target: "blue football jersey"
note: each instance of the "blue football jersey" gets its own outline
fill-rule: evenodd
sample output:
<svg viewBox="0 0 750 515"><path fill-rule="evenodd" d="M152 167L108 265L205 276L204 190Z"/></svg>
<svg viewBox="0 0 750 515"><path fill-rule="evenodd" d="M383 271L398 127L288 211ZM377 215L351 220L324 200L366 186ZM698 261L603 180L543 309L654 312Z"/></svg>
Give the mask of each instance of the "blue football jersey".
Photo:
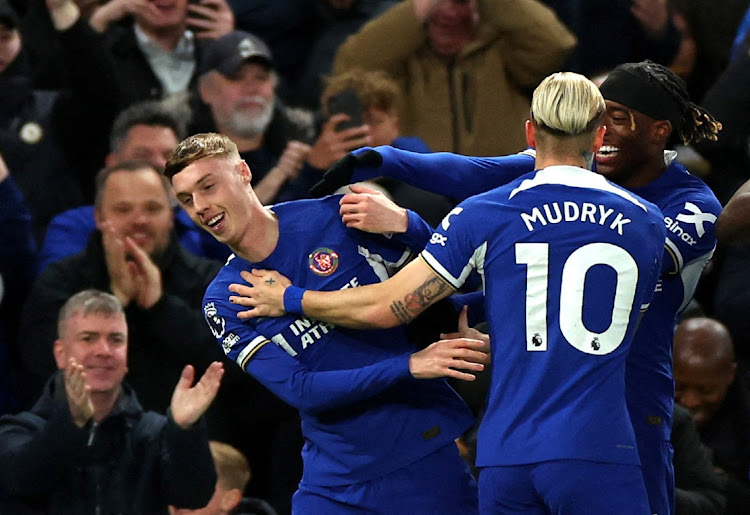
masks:
<svg viewBox="0 0 750 515"><path fill-rule="evenodd" d="M318 200L296 201L277 205L272 208L279 221L280 237L276 249L263 262L251 263L235 256L231 258L209 287L204 298L204 310L208 324L227 355L277 395L300 410L305 444L303 450L303 482L310 485L337 486L370 480L410 464L450 443L473 424L473 418L467 406L444 380L416 380L411 376L408 366L409 355L417 349L406 340L404 328L366 331L339 328L327 323L292 315L276 318L241 320L235 315L243 308L228 301L230 283L244 283L239 272L253 268L278 270L298 286L318 290L335 290L383 281L415 253L396 240L347 228L341 223L337 196Z"/></svg>
<svg viewBox="0 0 750 515"><path fill-rule="evenodd" d="M635 430L639 437L669 441L674 391L672 373L672 339L677 318L693 296L700 276L716 246L715 225L721 206L710 188L700 179L692 175L679 163L671 162L663 174L646 186L632 189L634 193L658 206L664 215L664 223L667 229L662 275L658 283L649 311L645 314L640 328L635 335L632 354L627 363L627 394ZM516 155L483 158L441 153L424 156L386 147L376 147L384 161L379 168L362 167L355 169L354 178L362 179L375 174L393 177L420 188L462 198L501 186L534 168L534 154L531 149ZM673 158L672 151L665 151L665 159Z"/></svg>
<svg viewBox="0 0 750 515"><path fill-rule="evenodd" d="M662 270L650 308L643 318L627 362L627 397L636 433L652 434L656 428L655 437L668 442L670 438L674 392L672 372L672 342L677 319L692 298L701 275L716 247L715 222L721 210L721 205L709 187L697 177L691 175L680 163L672 162L664 173L645 187L632 189L633 192L657 205L663 213L666 230L666 249Z"/></svg>
<svg viewBox="0 0 750 515"><path fill-rule="evenodd" d="M582 459L614 463L636 464L640 462L625 400L625 362L641 310L650 302L661 266L665 228L658 208L590 171L570 166L555 166L527 174L509 184L466 200L446 216L420 257L454 288L460 287L472 269L482 274L492 346L492 375L487 408L478 436L477 466L517 465L556 459Z"/></svg>

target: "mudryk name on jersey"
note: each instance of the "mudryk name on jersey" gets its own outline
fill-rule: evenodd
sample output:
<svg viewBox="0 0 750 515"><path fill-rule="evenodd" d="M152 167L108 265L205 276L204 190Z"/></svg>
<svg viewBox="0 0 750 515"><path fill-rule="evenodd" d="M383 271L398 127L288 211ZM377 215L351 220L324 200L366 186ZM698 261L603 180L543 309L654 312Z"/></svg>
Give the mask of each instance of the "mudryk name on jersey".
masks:
<svg viewBox="0 0 750 515"><path fill-rule="evenodd" d="M523 212L519 215L529 231L533 231L536 227L565 222L584 222L606 226L622 235L624 226L632 221L624 216L625 215L601 204L585 202L561 201L563 202L554 202L532 207L528 212Z"/></svg>

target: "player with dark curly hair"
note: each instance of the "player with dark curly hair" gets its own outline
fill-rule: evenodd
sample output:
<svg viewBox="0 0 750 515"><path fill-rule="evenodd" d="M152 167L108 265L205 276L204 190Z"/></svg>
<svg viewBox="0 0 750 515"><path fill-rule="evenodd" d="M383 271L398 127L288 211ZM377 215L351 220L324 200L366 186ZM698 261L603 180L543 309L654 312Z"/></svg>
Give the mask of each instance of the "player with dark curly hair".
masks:
<svg viewBox="0 0 750 515"><path fill-rule="evenodd" d="M691 101L683 80L663 66L647 60L617 66L600 87L606 106L604 143L595 156L596 170L610 180L657 205L664 215L667 233L661 278L650 307L643 317L628 358L626 374L628 405L637 440L652 513L666 514L674 511L674 483L670 437L673 400L672 359L672 339L676 320L693 296L702 271L713 254L716 244L715 223L722 206L707 185L675 161L676 153L668 148L676 139L685 143L716 139L722 126L711 114ZM417 155L385 147L358 150L335 165L314 190L320 195L335 184L360 181L376 176L389 176L430 191L464 198L504 184L533 169L532 152L500 157L480 158L444 153Z"/></svg>

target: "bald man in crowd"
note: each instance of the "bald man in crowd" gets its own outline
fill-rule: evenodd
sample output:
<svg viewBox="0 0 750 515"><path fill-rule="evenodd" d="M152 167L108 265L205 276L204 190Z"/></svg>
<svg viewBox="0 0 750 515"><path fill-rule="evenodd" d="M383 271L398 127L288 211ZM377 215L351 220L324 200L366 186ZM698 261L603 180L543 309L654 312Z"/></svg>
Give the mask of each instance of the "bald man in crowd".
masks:
<svg viewBox="0 0 750 515"><path fill-rule="evenodd" d="M728 502L727 513L743 513L750 504L750 482L747 477L750 470L750 390L735 360L733 343L728 329L719 321L711 318L697 317L681 321L675 330L673 355L676 402L690 410L704 444L711 450L713 463L728 475Z"/></svg>

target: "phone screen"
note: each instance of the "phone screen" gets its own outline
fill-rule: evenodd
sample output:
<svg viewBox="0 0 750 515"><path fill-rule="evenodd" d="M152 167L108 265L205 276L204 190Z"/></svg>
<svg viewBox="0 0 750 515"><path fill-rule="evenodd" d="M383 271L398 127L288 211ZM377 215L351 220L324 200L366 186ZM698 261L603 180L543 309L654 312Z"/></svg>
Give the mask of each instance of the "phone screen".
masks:
<svg viewBox="0 0 750 515"><path fill-rule="evenodd" d="M348 128L361 126L363 124L362 115L362 107L358 97L354 90L348 89L328 99L328 108L329 116L339 113L344 113L348 115L350 119L337 125L336 130L340 131Z"/></svg>

